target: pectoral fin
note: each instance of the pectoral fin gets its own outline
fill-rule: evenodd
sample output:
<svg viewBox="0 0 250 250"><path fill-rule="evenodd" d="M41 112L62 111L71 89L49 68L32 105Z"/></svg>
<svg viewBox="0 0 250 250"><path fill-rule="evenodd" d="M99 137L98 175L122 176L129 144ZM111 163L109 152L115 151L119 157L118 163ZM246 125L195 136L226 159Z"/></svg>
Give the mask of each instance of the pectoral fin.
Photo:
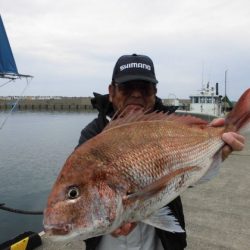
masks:
<svg viewBox="0 0 250 250"><path fill-rule="evenodd" d="M177 176L185 174L187 172L191 172L196 170L199 168L196 166L190 166L175 170L164 176L153 183L138 191L134 193L128 195L123 198L124 203L134 201L138 199L146 200L147 199L151 198L157 193L164 189L170 181L177 177Z"/></svg>
<svg viewBox="0 0 250 250"><path fill-rule="evenodd" d="M218 153L214 155L213 160L208 170L205 174L196 184L201 184L208 181L212 179L216 176L218 175L220 167L221 162L222 164L222 159L221 152L221 151L218 152L216 152Z"/></svg>
<svg viewBox="0 0 250 250"><path fill-rule="evenodd" d="M181 233L185 232L181 226L180 225L177 219L172 215L170 210L168 206L162 208L152 215L146 219L141 222L145 222L144 223L163 230L171 232L176 232Z"/></svg>

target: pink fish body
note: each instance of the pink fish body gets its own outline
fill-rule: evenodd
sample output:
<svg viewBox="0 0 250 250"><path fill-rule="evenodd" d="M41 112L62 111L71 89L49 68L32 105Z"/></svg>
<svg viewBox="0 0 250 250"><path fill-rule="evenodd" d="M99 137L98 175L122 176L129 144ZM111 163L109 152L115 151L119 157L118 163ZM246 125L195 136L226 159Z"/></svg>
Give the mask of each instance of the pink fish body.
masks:
<svg viewBox="0 0 250 250"><path fill-rule="evenodd" d="M181 194L191 185L210 179L218 169L218 165L221 160L220 152L225 143L220 139L223 132L230 131L238 131L244 127L249 126L250 118L250 88L242 96L233 110L226 119L224 127L210 127L207 122L197 118L189 116L166 115L162 113L156 113L144 114L139 111L124 117L119 117L108 125L103 132L83 144L70 155L62 169L53 187L48 199L47 207L44 212L44 226L46 233L58 239L70 239L77 236L85 239L110 233L125 223L140 221L168 231L179 232L183 231L179 224L169 212L168 208L164 206Z"/></svg>

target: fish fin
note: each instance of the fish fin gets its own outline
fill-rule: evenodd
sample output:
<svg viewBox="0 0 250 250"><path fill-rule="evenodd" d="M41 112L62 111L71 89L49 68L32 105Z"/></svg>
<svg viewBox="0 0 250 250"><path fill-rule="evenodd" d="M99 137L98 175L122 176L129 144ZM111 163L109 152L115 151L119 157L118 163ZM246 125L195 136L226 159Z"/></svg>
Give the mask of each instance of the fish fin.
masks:
<svg viewBox="0 0 250 250"><path fill-rule="evenodd" d="M220 165L222 162L222 158L221 151L219 151L214 155L213 160L210 166L205 174L199 181L194 184L201 184L206 182L212 179L219 174Z"/></svg>
<svg viewBox="0 0 250 250"><path fill-rule="evenodd" d="M224 131L234 131L249 130L250 126L249 124L250 122L250 88L245 91L237 102L235 106L232 111L228 114L225 120L225 124L226 130Z"/></svg>
<svg viewBox="0 0 250 250"><path fill-rule="evenodd" d="M186 167L175 170L152 183L151 184L136 192L128 195L123 198L123 202L132 201L139 199L144 199L142 200L148 199L152 197L157 193L164 189L168 183L170 181L177 176L182 175L184 175L186 172L195 171L200 167L194 166L189 166L187 167Z"/></svg>
<svg viewBox="0 0 250 250"><path fill-rule="evenodd" d="M181 233L185 232L174 215L171 212L171 211L168 206L166 206L162 208L156 211L156 212L146 219L142 221L144 223L163 230L170 232L176 232Z"/></svg>
<svg viewBox="0 0 250 250"><path fill-rule="evenodd" d="M136 111L130 112L124 116L123 115L124 111L114 119L112 117L112 119L104 129L103 131L123 125L130 124L135 122L150 121L162 120L171 121L177 121L187 125L205 126L209 123L208 122L199 118L193 116L187 115L181 115L173 114L167 115L167 113L156 111L149 113L145 112L142 110L138 110Z"/></svg>

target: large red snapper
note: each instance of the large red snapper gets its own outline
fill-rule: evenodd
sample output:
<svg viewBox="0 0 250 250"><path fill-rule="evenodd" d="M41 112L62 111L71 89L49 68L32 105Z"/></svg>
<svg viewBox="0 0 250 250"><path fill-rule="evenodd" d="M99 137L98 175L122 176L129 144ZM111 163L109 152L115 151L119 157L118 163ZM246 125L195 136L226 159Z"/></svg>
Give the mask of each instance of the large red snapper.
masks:
<svg viewBox="0 0 250 250"><path fill-rule="evenodd" d="M142 221L148 224L173 232L181 232L182 230L178 222L169 213L168 207L163 207L178 196L190 186L206 179L210 179L221 160L221 150L225 143L221 139L222 132L231 131L238 131L244 127L249 127L250 117L250 88L242 96L233 111L227 116L224 127L211 127L207 122L197 118L189 116L166 115L162 113L156 113L144 114L140 111L123 117L119 117L108 125L104 131L80 146L70 155L62 169L53 187L48 199L47 207L44 212L44 228L47 233L59 239L72 238L79 235L84 239L110 233L124 223Z"/></svg>

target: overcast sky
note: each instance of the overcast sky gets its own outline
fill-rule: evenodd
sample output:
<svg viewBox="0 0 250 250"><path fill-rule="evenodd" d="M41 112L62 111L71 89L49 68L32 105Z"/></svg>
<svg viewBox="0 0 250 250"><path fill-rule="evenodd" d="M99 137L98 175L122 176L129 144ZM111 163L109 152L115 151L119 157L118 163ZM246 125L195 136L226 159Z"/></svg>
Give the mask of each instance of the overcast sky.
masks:
<svg viewBox="0 0 250 250"><path fill-rule="evenodd" d="M209 81L212 86L219 81L221 94L224 94L225 71L227 70L227 94L233 100L237 100L243 91L250 87L250 0L153 0L128 0L124 1L112 0L62 0L58 1L44 0L0 0L0 11L16 62L19 73L33 75L34 77L24 95L92 96L92 92L106 93L110 82L115 61L122 55L135 53L149 55L154 62L158 83L158 96L166 98L174 95L178 98L187 98ZM23 80L12 83L0 88L0 95L19 95L27 82Z"/></svg>

